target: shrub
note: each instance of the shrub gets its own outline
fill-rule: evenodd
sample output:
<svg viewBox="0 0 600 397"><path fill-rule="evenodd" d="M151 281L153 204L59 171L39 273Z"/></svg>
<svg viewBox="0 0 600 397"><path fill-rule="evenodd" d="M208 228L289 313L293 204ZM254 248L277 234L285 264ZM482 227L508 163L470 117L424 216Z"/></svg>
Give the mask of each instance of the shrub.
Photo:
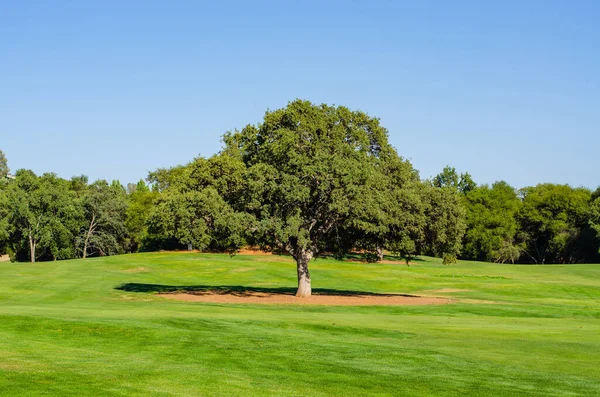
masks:
<svg viewBox="0 0 600 397"><path fill-rule="evenodd" d="M450 265L455 264L457 263L457 259L456 255L447 253L444 253L442 257L444 266L445 265Z"/></svg>

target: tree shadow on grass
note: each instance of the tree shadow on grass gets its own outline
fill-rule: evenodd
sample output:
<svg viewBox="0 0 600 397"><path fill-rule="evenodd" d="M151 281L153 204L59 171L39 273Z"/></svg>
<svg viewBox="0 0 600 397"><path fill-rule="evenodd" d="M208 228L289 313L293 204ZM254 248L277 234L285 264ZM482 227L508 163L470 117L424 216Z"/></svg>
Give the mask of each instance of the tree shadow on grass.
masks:
<svg viewBox="0 0 600 397"><path fill-rule="evenodd" d="M288 287L266 288L262 287L240 286L212 285L199 285L177 286L155 284L133 283L125 283L114 288L118 290L130 292L145 293L185 293L195 295L206 295L211 294L241 296L251 296L257 294L295 295L297 288ZM316 288L311 290L313 295L344 296L374 296L391 297L395 296L412 297L418 297L414 295L377 293L361 291Z"/></svg>

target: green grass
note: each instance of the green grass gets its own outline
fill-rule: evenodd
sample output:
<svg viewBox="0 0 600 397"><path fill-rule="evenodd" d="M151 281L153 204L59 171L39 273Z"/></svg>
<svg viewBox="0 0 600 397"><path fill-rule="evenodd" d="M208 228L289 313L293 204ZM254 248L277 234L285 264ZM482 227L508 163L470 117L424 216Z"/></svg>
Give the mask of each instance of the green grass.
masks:
<svg viewBox="0 0 600 397"><path fill-rule="evenodd" d="M374 307L243 305L190 303L167 300L151 293L117 289L124 284L154 284L181 288L192 285L236 286L262 288L294 288L295 266L287 257L154 253L83 260L30 264L0 263L0 395L21 396L95 395L102 396L461 396L600 396L600 265L542 266L518 266L465 262L445 267L438 260L426 258L413 266L370 264L319 259L310 264L314 288L375 292L391 292L453 297L457 303L434 306Z"/></svg>

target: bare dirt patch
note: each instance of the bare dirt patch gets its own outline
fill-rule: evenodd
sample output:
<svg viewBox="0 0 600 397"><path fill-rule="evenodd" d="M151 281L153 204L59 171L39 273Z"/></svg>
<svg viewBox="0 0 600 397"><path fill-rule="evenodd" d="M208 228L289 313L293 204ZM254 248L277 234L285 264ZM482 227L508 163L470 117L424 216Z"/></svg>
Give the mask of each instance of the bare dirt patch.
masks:
<svg viewBox="0 0 600 397"><path fill-rule="evenodd" d="M5 262L10 261L10 259L9 255L0 255L0 262Z"/></svg>
<svg viewBox="0 0 600 397"><path fill-rule="evenodd" d="M436 297L427 297L389 294L383 295L314 295L309 298L299 298L291 294L259 292L253 292L247 291L242 294L222 293L211 291L204 291L200 293L163 293L157 294L162 297L173 300L188 302L229 303L254 304L279 304L312 305L351 306L392 306L415 305L435 305L452 303L452 299Z"/></svg>

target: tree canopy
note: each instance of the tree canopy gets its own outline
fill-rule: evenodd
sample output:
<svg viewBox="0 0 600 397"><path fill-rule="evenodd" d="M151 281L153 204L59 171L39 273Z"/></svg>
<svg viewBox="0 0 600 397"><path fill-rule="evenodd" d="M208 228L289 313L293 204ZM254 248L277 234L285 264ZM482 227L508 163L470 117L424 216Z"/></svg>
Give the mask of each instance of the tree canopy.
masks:
<svg viewBox="0 0 600 397"><path fill-rule="evenodd" d="M90 181L83 175L65 180L50 172L39 176L28 170L19 170L9 179L5 155L0 150L0 254L10 253L12 259L22 261L54 260L152 250L192 248L233 254L247 245L290 255L296 260L299 296L309 296L311 292L310 261L321 254L342 259L350 253L362 255L366 260L382 260L385 252L404 257L408 261L418 255L432 255L444 258L444 263L453 263L458 258L492 261L500 263L572 263L600 261L600 191L546 183L517 190L504 182L478 185L469 173L447 166L431 180L422 180L411 163L399 155L388 139L388 132L376 117L341 106L318 105L298 99L283 108L266 112L261 122L224 134L222 151L208 158L199 157L187 164L151 171L147 179L124 186L118 181Z"/></svg>
<svg viewBox="0 0 600 397"><path fill-rule="evenodd" d="M465 204L467 212L467 231L464 241L464 253L473 259L498 262L502 263L507 262L516 263L524 248L517 240L517 234L519 227L516 215L520 207L520 201L514 188L504 182L496 182L491 187L484 185L467 193Z"/></svg>
<svg viewBox="0 0 600 397"><path fill-rule="evenodd" d="M3 151L1 149L0 151L0 179L1 179L5 178L8 174L10 170L9 169L6 157Z"/></svg>
<svg viewBox="0 0 600 397"><path fill-rule="evenodd" d="M224 139L226 146L222 154L241 161L246 168L246 182L244 198L237 204L237 209L251 214L257 222L253 238L264 248L286 251L296 260L299 286L297 296L310 296L311 283L308 267L311 258L328 248L343 252L360 241L366 250L392 240L401 241L400 234L410 234L402 228L404 220L391 218L398 205L405 201L410 203L410 196L399 194L397 190L415 180L417 175L408 162L400 158L388 141L387 130L380 125L379 120L359 111L353 111L341 106L314 105L309 102L297 100L291 103L285 108L266 113L263 122L226 135Z"/></svg>
<svg viewBox="0 0 600 397"><path fill-rule="evenodd" d="M573 263L578 261L577 251L582 248L577 242L582 236L582 232L588 224L591 197L591 193L588 189L580 188L572 188L565 185L541 184L534 187L525 188L520 191L523 197L522 204L518 214L522 235L526 246L525 253L535 264L554 263Z"/></svg>

